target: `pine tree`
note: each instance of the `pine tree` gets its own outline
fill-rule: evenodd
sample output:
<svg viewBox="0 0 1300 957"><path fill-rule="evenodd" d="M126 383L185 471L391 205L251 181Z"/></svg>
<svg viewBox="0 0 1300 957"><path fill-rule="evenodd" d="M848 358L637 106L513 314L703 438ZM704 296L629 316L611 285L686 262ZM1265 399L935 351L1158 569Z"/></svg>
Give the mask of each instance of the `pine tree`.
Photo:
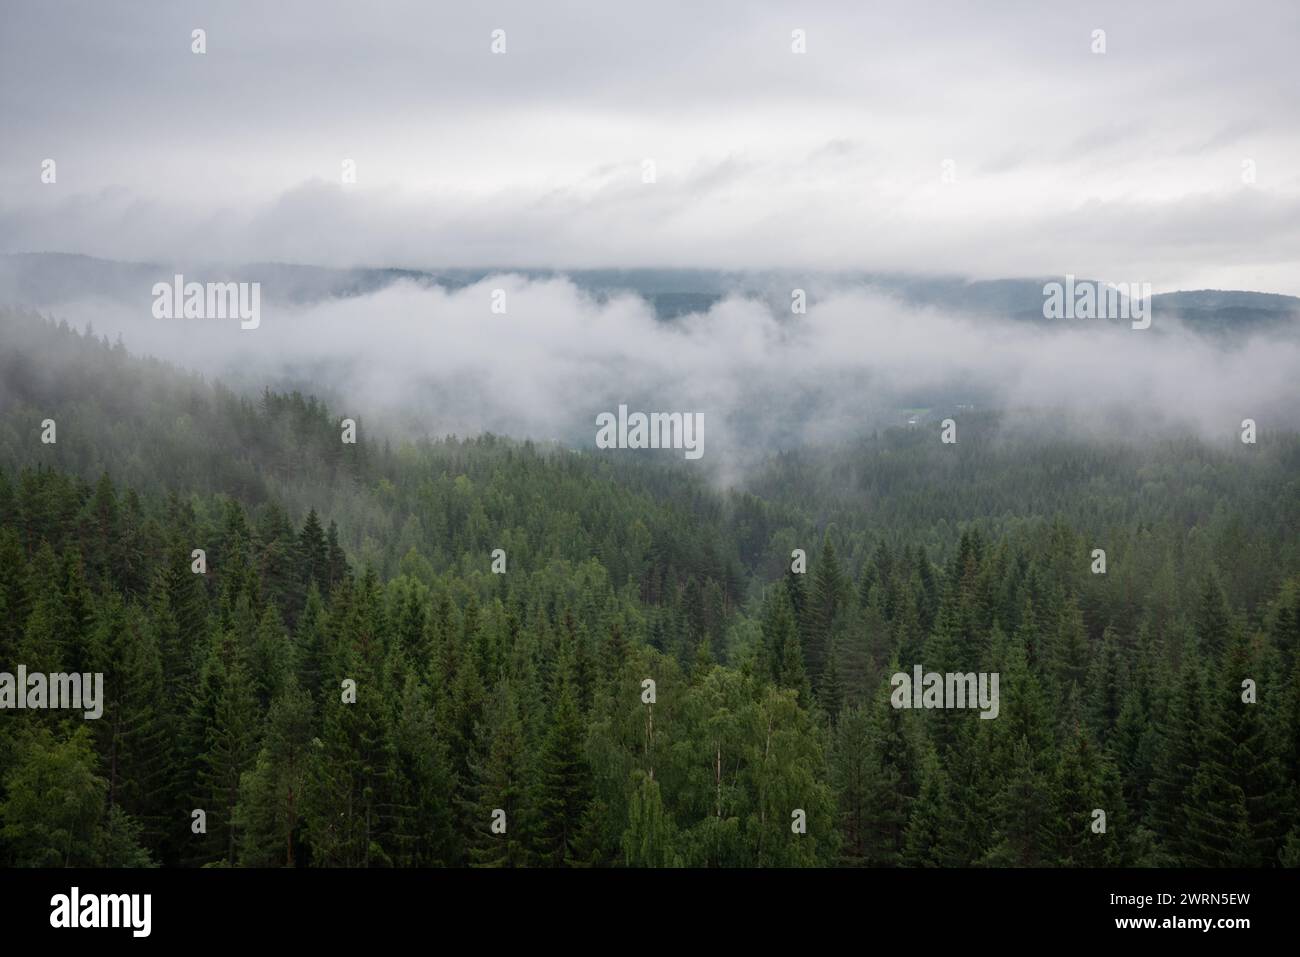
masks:
<svg viewBox="0 0 1300 957"><path fill-rule="evenodd" d="M989 851L982 863L992 866L1036 867L1042 864L1041 844L1047 812L1047 782L1040 765L1042 760L1023 735L1014 745L1009 763L1003 765L1005 772L1003 782L994 802L992 818L994 825Z"/></svg>
<svg viewBox="0 0 1300 957"><path fill-rule="evenodd" d="M414 675L407 673L393 731L396 794L392 828L395 848L394 862L399 866L449 866L458 862L461 854L461 839L456 827L457 819L450 798L459 788L449 768L446 744L438 735L427 693Z"/></svg>
<svg viewBox="0 0 1300 957"><path fill-rule="evenodd" d="M64 639L68 624L68 618L63 596L61 568L55 553L48 543L43 543L32 560L28 575L26 605L30 610L15 649L15 659L25 664L30 672L57 672L65 669L62 660ZM72 663L77 670L84 669L86 661Z"/></svg>
<svg viewBox="0 0 1300 957"><path fill-rule="evenodd" d="M474 834L470 854L471 863L481 867L525 867L533 860L530 850L534 829L527 746L514 690L507 680L499 685L477 739L477 751L482 757L472 763L473 787L473 802L470 814Z"/></svg>
<svg viewBox="0 0 1300 957"><path fill-rule="evenodd" d="M1151 787L1152 802L1149 807L1149 824L1166 853L1174 860L1182 862L1188 849L1188 827L1187 810L1192 783L1200 763L1205 733L1204 688L1200 668L1194 656L1188 652L1184 657L1162 742Z"/></svg>
<svg viewBox="0 0 1300 957"><path fill-rule="evenodd" d="M909 867L948 867L964 864L951 851L956 824L947 777L935 756L931 755L923 766L920 789L904 835L902 863Z"/></svg>
<svg viewBox="0 0 1300 957"><path fill-rule="evenodd" d="M337 526L332 520L328 528L326 544L328 563L328 569L325 582L321 586L322 595L326 598L330 597L334 588L351 577L351 570L345 554L340 544Z"/></svg>
<svg viewBox="0 0 1300 957"><path fill-rule="evenodd" d="M1089 651L1087 633L1081 613L1076 603L1070 600L1059 619L1055 640L1053 644L1052 671L1058 691L1064 695L1072 686L1078 686L1081 690L1086 687L1088 662L1091 656Z"/></svg>
<svg viewBox="0 0 1300 957"><path fill-rule="evenodd" d="M1210 574L1204 578L1196 612L1195 629L1202 649L1213 659L1218 659L1228 642L1231 623L1231 616L1223 589L1216 577Z"/></svg>
<svg viewBox="0 0 1300 957"><path fill-rule="evenodd" d="M255 690L259 711L265 713L274 699L284 690L293 674L294 648L286 632L278 611L274 605L268 605L262 613L254 634L249 659L249 667L255 679Z"/></svg>
<svg viewBox="0 0 1300 957"><path fill-rule="evenodd" d="M866 780L866 800L868 835L867 858L872 865L892 866L899 863L905 850L906 834L913 807L921 788L919 765L914 745L905 726L902 710L893 707L889 700L889 684L883 684L876 697L869 717L870 773Z"/></svg>
<svg viewBox="0 0 1300 957"><path fill-rule="evenodd" d="M808 606L807 629L803 637L808 672L819 678L824 672L834 631L836 618L845 600L848 590L847 581L840 567L833 544L828 533L824 538L821 552L816 565L812 590Z"/></svg>
<svg viewBox="0 0 1300 957"><path fill-rule="evenodd" d="M1124 698L1124 678L1118 641L1113 629L1108 627L1103 633L1101 647L1091 666L1088 679L1088 696L1087 711L1090 729L1099 745L1105 747L1118 722Z"/></svg>
<svg viewBox="0 0 1300 957"><path fill-rule="evenodd" d="M807 680L803 650L788 596L782 587L774 587L766 597L762 633L766 659L771 662L773 676L778 686L794 690L799 694L801 705L811 703L811 691Z"/></svg>
<svg viewBox="0 0 1300 957"><path fill-rule="evenodd" d="M1289 796L1278 744L1267 718L1267 704L1246 702L1243 685L1249 681L1270 691L1276 685L1265 677L1270 673L1251 644L1238 632L1224 652L1222 664L1210 686L1211 698L1201 759L1191 786L1185 808L1189 863L1205 867L1257 867L1274 863L1287 831L1286 812Z"/></svg>
<svg viewBox="0 0 1300 957"><path fill-rule="evenodd" d="M1048 793L1048 814L1043 823L1042 848L1050 863L1063 866L1086 867L1112 866L1118 863L1120 853L1112 819L1122 814L1122 809L1109 802L1105 778L1104 758L1089 739L1082 724L1078 724L1062 755ZM1101 818L1095 814L1099 810L1107 816L1106 831L1099 832Z"/></svg>
<svg viewBox="0 0 1300 957"><path fill-rule="evenodd" d="M322 699L323 670L325 663L328 626L326 609L320 592L314 581L309 587L303 612L300 616L293 637L291 658L293 662L297 684L318 704Z"/></svg>
<svg viewBox="0 0 1300 957"><path fill-rule="evenodd" d="M1157 689L1164 686L1164 673L1156 664L1149 630L1144 625L1139 632L1136 663L1133 676L1123 697L1113 736L1108 740L1108 748L1113 754L1124 784L1125 797L1130 808L1141 809L1147 807L1156 764L1161 716L1157 714Z"/></svg>
<svg viewBox="0 0 1300 957"><path fill-rule="evenodd" d="M832 639L828 652L825 671L821 680L818 701L831 724L835 724L843 707L845 695L839 672L836 642Z"/></svg>
<svg viewBox="0 0 1300 957"><path fill-rule="evenodd" d="M591 798L590 772L583 750L584 731L571 683L567 678L562 682L541 755L540 786L538 806L539 838L538 849L541 860L553 866L562 866L569 857L582 814Z"/></svg>
<svg viewBox="0 0 1300 957"><path fill-rule="evenodd" d="M235 815L243 772L250 768L257 754L257 729L258 713L250 679L241 661L231 651L227 640L224 651L216 651L209 663L211 679L215 682L216 696L210 722L205 729L205 746L199 759L197 807L205 809L207 826L206 851L210 860L223 860L230 865L235 865L239 843Z"/></svg>
<svg viewBox="0 0 1300 957"><path fill-rule="evenodd" d="M841 863L850 866L860 866L868 863L871 785L873 781L875 752L870 737L871 730L867 712L862 707L848 707L842 714L834 730L829 758L831 780L836 792L839 806L839 824L841 835Z"/></svg>
<svg viewBox="0 0 1300 957"><path fill-rule="evenodd" d="M117 584L115 577L120 570L118 504L116 491L108 475L105 471L97 482L93 498L87 504L86 514L83 521L86 526L85 538L91 544L88 553L89 561L87 571L91 579L97 586L107 588Z"/></svg>
<svg viewBox="0 0 1300 957"><path fill-rule="evenodd" d="M382 645L371 605L369 615L362 607L353 608L331 651L333 674L323 689L323 723L319 759L313 762L303 812L313 865L355 867L390 866L392 847L389 830L392 804L394 758L386 704L388 691L382 679Z"/></svg>
<svg viewBox="0 0 1300 957"><path fill-rule="evenodd" d="M780 687L795 691L800 705L805 706L811 703L812 693L805 669L803 651L797 630L791 627L785 629L785 642L782 648L780 677L778 683Z"/></svg>
<svg viewBox="0 0 1300 957"><path fill-rule="evenodd" d="M12 529L0 526L0 661L8 662L17 660L18 646L22 633L23 623L27 620L29 612L27 593L23 581L26 561L17 533Z"/></svg>
<svg viewBox="0 0 1300 957"><path fill-rule="evenodd" d="M115 594L106 601L93 639L95 670L104 675L103 715L95 723L108 786L107 800L110 807L118 805L143 827L143 839L156 846L168 832L175 813L169 786L168 763L172 751L171 724L164 719L165 705L161 657L154 637L138 607L124 608Z"/></svg>
<svg viewBox="0 0 1300 957"><path fill-rule="evenodd" d="M300 586L305 594L310 584L315 583L318 590L328 591L330 583L330 546L326 538L315 509L310 509L297 539L297 560L300 578ZM335 547L337 547L337 537L335 533Z"/></svg>
<svg viewBox="0 0 1300 957"><path fill-rule="evenodd" d="M239 861L246 866L269 867L275 866L293 867L301 860L302 800L316 755L312 740L314 719L311 695L297 687L296 679L290 676L285 687L271 704L266 721L266 731L254 767L242 774L235 820L240 842Z"/></svg>

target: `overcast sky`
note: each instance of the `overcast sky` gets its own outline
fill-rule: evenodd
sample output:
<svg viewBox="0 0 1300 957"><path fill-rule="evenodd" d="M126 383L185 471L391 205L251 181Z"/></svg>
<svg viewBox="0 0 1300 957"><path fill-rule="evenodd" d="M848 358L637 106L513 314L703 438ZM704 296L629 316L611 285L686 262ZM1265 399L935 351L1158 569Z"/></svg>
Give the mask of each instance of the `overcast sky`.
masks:
<svg viewBox="0 0 1300 957"><path fill-rule="evenodd" d="M0 252L63 251L126 259L278 260L339 265L661 266L839 268L961 273L981 277L1072 274L1171 288L1235 288L1300 294L1300 3L1272 2L969 3L851 2L440 3L436 2L4 2L0 9ZM206 29L207 54L191 53L193 29ZM41 183L41 162L56 160L57 182ZM506 54L491 53L492 30L505 30ZM341 183L343 160L356 162L357 184ZM791 52L793 30L805 30L807 53ZM1106 53L1092 53L1096 29L1105 30ZM644 160L655 161L656 182L643 183Z"/></svg>

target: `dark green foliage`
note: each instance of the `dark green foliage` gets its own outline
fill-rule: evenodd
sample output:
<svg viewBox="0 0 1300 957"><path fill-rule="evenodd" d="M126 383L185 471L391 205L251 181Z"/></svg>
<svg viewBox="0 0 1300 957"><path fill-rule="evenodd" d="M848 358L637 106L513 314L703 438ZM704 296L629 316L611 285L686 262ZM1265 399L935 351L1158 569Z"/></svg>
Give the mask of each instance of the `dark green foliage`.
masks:
<svg viewBox="0 0 1300 957"><path fill-rule="evenodd" d="M483 437L467 440L340 444L335 415L303 394L241 396L32 317L3 315L0 327L6 405L0 412L0 668L105 673L104 714L97 722L54 710L0 713L0 863L28 866L769 866L848 865L972 866L1293 865L1300 861L1300 559L1293 488L1300 439L1281 434L1246 457L1190 438L1118 445L1014 436L940 450L913 430L866 436L847 448L776 456L739 491L721 492L677 465ZM892 708L889 676L919 664L927 671L999 674L1000 716L983 721L976 710ZM58 445L35 443L32 421L59 419ZM1108 573L1089 573L1091 543L1106 545ZM794 547L811 553L807 576L789 571ZM491 549L507 550L508 574L491 573ZM191 828L193 810L206 811L206 834ZM194 550L206 551L207 573L195 573Z"/></svg>

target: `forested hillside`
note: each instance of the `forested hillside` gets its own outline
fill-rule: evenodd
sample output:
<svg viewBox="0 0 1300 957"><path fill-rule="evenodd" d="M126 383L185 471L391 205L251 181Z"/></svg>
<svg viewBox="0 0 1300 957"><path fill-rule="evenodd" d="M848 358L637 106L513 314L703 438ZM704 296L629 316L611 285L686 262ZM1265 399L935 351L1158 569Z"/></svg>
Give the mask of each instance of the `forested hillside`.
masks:
<svg viewBox="0 0 1300 957"><path fill-rule="evenodd" d="M410 441L374 435L360 418L356 445L340 441L340 412L299 393L244 396L48 319L0 313L0 670L103 672L107 694L100 720L61 710L0 712L0 863L12 866L803 866L826 865L1297 866L1300 848L1300 436L1265 432L1254 447L1173 436L1149 442L1016 433L994 413L972 417L958 446L942 446L931 428L865 434L844 447L778 454L741 489L715 489L682 461L564 448L490 436ZM891 707L889 676L912 670L998 672L1002 700L996 721L971 710L902 710ZM807 552L807 573L791 570L794 550ZM1095 548L1106 550L1106 573L1093 573ZM42 442L45 419L57 424L57 441ZM1257 703L1243 702L1244 680L1255 682Z"/></svg>

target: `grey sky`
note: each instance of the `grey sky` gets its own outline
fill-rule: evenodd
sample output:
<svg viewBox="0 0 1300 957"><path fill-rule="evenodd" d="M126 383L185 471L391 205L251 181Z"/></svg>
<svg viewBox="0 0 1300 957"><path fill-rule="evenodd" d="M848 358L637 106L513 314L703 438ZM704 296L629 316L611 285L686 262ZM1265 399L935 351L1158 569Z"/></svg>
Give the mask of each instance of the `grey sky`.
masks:
<svg viewBox="0 0 1300 957"><path fill-rule="evenodd" d="M988 276L1074 274L1174 288L1239 288L1300 294L1300 5L1289 1L1231 3L676 3L182 2L6 2L0 8L0 252L63 251L130 259L282 260L337 265L695 266L894 269ZM207 54L191 54L191 29L207 30ZM339 183L343 159L356 162L357 185ZM490 53L491 32L506 30L507 54ZM57 183L41 183L41 161L57 161ZM807 54L790 52L794 29L806 30ZM1091 53L1093 29L1106 30L1106 53ZM645 159L656 162L657 182L641 182ZM1255 183L1242 182L1246 160L1254 163ZM947 159L956 181L940 180Z"/></svg>

